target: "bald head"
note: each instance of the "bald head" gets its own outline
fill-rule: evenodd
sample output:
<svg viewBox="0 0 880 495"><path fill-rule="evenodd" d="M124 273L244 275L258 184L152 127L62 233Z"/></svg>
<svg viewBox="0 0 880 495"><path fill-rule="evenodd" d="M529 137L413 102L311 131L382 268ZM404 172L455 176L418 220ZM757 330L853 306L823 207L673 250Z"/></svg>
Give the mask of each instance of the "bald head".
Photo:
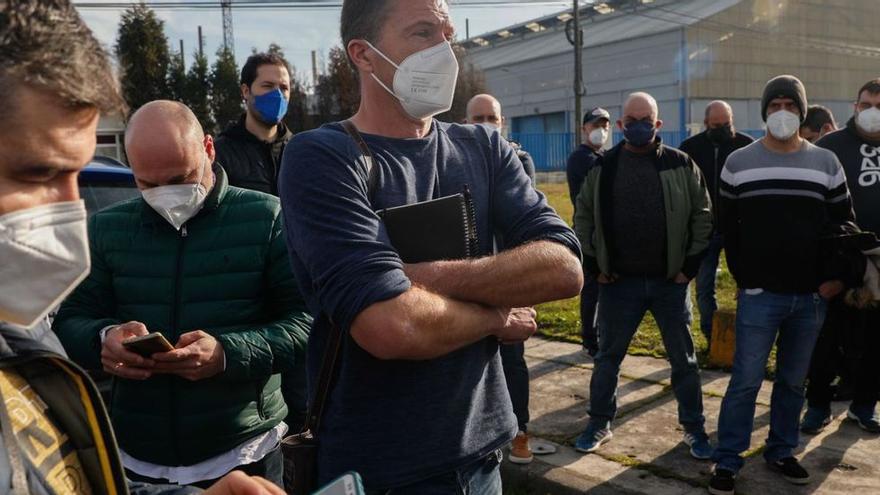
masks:
<svg viewBox="0 0 880 495"><path fill-rule="evenodd" d="M125 132L125 146L128 159L140 189L172 184L195 183L209 174L203 172L205 166L213 162L214 154L212 138L205 135L198 120L189 108L178 102L163 100L158 100L145 104L132 115ZM212 179L207 181L206 189L210 184Z"/></svg>
<svg viewBox="0 0 880 495"><path fill-rule="evenodd" d="M500 129L503 125L504 120L502 115L500 102L495 98L488 94L478 94L470 99L467 105L467 123L472 124L484 123L494 125Z"/></svg>
<svg viewBox="0 0 880 495"><path fill-rule="evenodd" d="M656 100L649 94L645 92L636 92L629 95L625 101L623 107L623 113L624 119L629 116L636 120L640 120L651 116L652 120L657 120L659 116L658 106Z"/></svg>

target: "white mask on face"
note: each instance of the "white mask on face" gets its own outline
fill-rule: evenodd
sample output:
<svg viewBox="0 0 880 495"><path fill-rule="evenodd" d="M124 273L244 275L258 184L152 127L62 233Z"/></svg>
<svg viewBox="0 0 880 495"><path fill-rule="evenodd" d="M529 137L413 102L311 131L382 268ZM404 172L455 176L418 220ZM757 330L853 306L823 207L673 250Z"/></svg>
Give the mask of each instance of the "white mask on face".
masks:
<svg viewBox="0 0 880 495"><path fill-rule="evenodd" d="M37 323L75 288L89 272L90 262L86 222L87 214L83 200L50 204L13 212L0 216L0 279L9 283L8 288L0 291L0 320L29 328Z"/></svg>
<svg viewBox="0 0 880 495"><path fill-rule="evenodd" d="M593 146L600 147L606 142L608 135L608 131L603 128L595 128L589 135L589 141Z"/></svg>
<svg viewBox="0 0 880 495"><path fill-rule="evenodd" d="M860 128L865 132L871 134L880 133L880 110L875 107L866 109L859 112L856 118L856 122L859 128Z"/></svg>
<svg viewBox="0 0 880 495"><path fill-rule="evenodd" d="M143 198L151 207L177 230L181 230L182 225L195 216L201 209L207 196L207 190L202 184L202 176L200 176L199 182L191 184L182 184L159 186L141 191Z"/></svg>
<svg viewBox="0 0 880 495"><path fill-rule="evenodd" d="M388 88L375 74L371 73L373 79L392 95L399 99L405 112L415 119L426 119L451 109L459 67L450 43L446 41L411 55L397 65L369 42L365 40L370 47L397 69L393 81L393 90Z"/></svg>
<svg viewBox="0 0 880 495"><path fill-rule="evenodd" d="M766 123L768 130L772 136L781 141L785 141L792 137L798 130L800 126L800 118L794 113L784 110L779 110L768 116Z"/></svg>

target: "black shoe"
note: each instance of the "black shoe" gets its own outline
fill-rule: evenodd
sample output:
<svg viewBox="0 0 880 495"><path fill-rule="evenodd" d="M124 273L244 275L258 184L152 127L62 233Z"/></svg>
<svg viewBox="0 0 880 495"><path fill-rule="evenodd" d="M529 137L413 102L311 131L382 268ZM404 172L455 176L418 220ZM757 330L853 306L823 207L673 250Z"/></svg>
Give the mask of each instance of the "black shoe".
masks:
<svg viewBox="0 0 880 495"><path fill-rule="evenodd" d="M715 469L708 488L709 493L713 495L733 495L735 490L735 475L732 471L725 469Z"/></svg>
<svg viewBox="0 0 880 495"><path fill-rule="evenodd" d="M773 462L768 462L768 465L774 470L780 473L786 481L798 485L804 485L809 483L811 478L809 474L799 463L794 457L787 457Z"/></svg>

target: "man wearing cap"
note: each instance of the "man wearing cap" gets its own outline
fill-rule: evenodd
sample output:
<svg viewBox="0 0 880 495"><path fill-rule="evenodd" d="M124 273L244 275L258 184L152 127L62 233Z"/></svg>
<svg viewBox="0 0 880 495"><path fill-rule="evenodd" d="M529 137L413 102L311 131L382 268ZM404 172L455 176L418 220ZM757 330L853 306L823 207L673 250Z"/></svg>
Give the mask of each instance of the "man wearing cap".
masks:
<svg viewBox="0 0 880 495"><path fill-rule="evenodd" d="M730 155L720 176L721 220L728 265L739 289L736 325L736 347L732 376L722 403L718 427L718 446L712 456L716 464L709 488L710 494L734 494L734 479L744 462L741 454L748 449L753 429L756 397L763 381L768 357L773 346L777 342L776 374L771 401L770 430L763 456L770 467L793 484L808 484L810 475L791 454L798 444L798 422L804 399L804 384L813 348L826 314L827 302L845 287L828 256L821 254L820 240L855 220L843 169L833 152L812 145L797 133L806 115L807 100L803 84L794 76L783 75L772 79L766 85L762 100L762 114L767 124L767 135Z"/></svg>
<svg viewBox="0 0 880 495"><path fill-rule="evenodd" d="M705 130L683 141L679 148L690 156L700 168L706 181L712 203L716 230L711 239L696 278L697 303L700 313L700 327L708 345L711 339L713 316L718 307L715 293L716 273L722 247L722 239L718 224L718 186L720 173L727 158L732 152L753 142L753 138L735 130L733 111L727 102L720 100L710 102L706 107L704 119Z"/></svg>
<svg viewBox="0 0 880 495"><path fill-rule="evenodd" d="M594 167L598 158L602 155L604 146L610 133L610 115L608 111L597 106L585 113L581 130L583 143L578 146L568 158L566 172L571 201L576 207L576 198L590 169ZM594 278L585 275L584 284L580 297L580 306L582 345L590 356L595 356L598 351L598 335L595 316L598 299L598 284Z"/></svg>

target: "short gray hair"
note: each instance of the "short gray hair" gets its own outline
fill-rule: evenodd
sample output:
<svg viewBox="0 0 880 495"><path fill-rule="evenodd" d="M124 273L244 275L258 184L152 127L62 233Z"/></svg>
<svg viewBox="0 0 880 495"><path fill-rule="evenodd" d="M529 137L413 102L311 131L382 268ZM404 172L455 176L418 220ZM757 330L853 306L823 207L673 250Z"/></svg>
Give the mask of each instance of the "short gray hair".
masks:
<svg viewBox="0 0 880 495"><path fill-rule="evenodd" d="M356 39L364 39L374 44L378 41L379 34L386 19L393 0L344 0L342 8L340 24L340 32L343 50L347 52L347 48L350 41Z"/></svg>

